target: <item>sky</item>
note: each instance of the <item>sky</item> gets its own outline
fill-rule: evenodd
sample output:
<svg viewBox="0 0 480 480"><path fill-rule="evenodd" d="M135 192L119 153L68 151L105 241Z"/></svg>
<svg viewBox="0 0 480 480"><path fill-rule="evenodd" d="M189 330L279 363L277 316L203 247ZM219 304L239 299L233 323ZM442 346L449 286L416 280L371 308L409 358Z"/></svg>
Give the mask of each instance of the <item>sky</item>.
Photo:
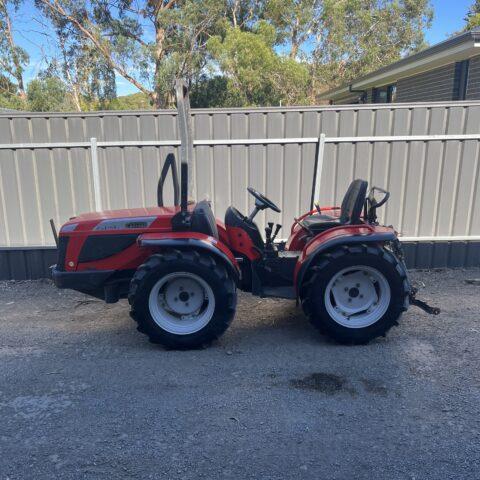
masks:
<svg viewBox="0 0 480 480"><path fill-rule="evenodd" d="M27 0L17 16L22 34L16 34L16 38L18 42L30 55L30 64L26 72L26 77L27 81L36 76L42 67L42 54L38 45L42 45L44 50L48 50L48 44L46 44L46 37L41 33L43 28L32 16L35 12L33 4L33 0ZM434 9L434 17L431 28L426 33L426 39L428 43L432 45L446 39L447 35L460 30L464 24L464 18L473 0L430 0ZM124 95L138 91L129 82L118 76L117 81L117 95Z"/></svg>

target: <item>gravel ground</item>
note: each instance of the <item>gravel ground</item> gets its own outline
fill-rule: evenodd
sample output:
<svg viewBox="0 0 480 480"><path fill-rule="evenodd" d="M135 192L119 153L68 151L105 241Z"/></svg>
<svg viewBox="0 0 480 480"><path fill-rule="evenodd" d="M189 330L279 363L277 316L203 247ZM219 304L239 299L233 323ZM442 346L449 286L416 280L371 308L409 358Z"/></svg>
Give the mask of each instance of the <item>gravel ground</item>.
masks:
<svg viewBox="0 0 480 480"><path fill-rule="evenodd" d="M465 279L480 278L480 270L416 272L413 278L426 284L420 295L443 309L440 317L431 317L413 307L388 336L363 347L338 346L316 332L291 301L261 300L242 293L236 318L228 332L210 349L183 352L167 351L151 344L135 330L124 301L110 306L73 292L56 290L48 281L0 283L0 479L199 479L436 479L478 479L480 475L480 321L480 285L467 284Z"/></svg>

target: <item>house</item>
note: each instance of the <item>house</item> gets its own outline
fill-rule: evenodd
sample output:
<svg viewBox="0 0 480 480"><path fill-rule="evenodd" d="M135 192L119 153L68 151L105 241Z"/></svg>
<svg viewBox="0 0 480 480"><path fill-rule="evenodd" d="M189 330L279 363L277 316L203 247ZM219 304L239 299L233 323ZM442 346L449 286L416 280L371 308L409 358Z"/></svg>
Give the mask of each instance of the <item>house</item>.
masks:
<svg viewBox="0 0 480 480"><path fill-rule="evenodd" d="M356 79L350 84L333 89L322 94L317 99L321 101L328 101L332 104L427 102L465 100L480 100L480 27L455 36L415 54L410 55L394 63Z"/></svg>

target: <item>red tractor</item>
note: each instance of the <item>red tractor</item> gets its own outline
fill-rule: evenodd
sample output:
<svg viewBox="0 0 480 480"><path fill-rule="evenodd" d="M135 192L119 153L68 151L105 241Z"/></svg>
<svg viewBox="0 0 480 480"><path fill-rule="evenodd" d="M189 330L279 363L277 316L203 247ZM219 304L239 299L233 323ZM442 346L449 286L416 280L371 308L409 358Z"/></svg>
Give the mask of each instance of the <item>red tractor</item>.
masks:
<svg viewBox="0 0 480 480"><path fill-rule="evenodd" d="M399 240L393 227L378 225L376 211L389 199L389 193L375 186L367 195L367 181L359 180L352 181L340 207L316 207L293 222L287 242L275 242L280 226L269 222L264 240L254 220L259 211L267 209L280 212L278 206L264 195L252 188L247 189L255 199L255 207L247 217L231 205L227 210L224 222L215 219L208 201L188 202L188 165L193 150L191 138L188 93L182 82L177 82L177 101L181 143L181 187L178 182L174 156L168 156L159 182L157 207L87 213L71 218L60 230L58 237L58 263L52 267L52 276L57 287L73 289L103 299L109 304L127 297L131 307L131 316L151 341L172 348L192 348L209 344L227 329L235 314L238 288L258 296L296 299L314 326L340 343L361 344L387 333L412 302L431 313L438 312L417 299L409 281ZM163 206L163 187L169 168L174 182L174 206ZM378 201L376 193L383 195Z"/></svg>

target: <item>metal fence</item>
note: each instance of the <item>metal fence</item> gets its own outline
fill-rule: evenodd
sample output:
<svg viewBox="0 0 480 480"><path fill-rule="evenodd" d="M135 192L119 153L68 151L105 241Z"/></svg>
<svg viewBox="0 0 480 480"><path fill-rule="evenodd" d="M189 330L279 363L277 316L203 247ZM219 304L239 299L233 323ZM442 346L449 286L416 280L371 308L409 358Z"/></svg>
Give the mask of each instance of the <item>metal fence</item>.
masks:
<svg viewBox="0 0 480 480"><path fill-rule="evenodd" d="M480 102L453 102L455 103L344 106L295 108L193 110L195 149L193 172L197 198L210 198L217 216L222 217L227 206L232 203L245 212L252 207L252 199L245 193L248 184L264 192L282 208L282 214L264 213L258 218L261 224L271 219L290 226L292 219L309 207L313 177L317 177L316 194L322 204L338 204L351 180L358 176L391 191L392 196L382 214L382 220L397 227L403 236L410 240L433 241L480 240L479 164ZM22 248L54 245L48 221L51 217L59 224L79 213L101 208L112 209L155 205L158 175L167 153L177 151L178 141L175 111L151 112L111 112L67 114L0 113L0 247Z"/></svg>

